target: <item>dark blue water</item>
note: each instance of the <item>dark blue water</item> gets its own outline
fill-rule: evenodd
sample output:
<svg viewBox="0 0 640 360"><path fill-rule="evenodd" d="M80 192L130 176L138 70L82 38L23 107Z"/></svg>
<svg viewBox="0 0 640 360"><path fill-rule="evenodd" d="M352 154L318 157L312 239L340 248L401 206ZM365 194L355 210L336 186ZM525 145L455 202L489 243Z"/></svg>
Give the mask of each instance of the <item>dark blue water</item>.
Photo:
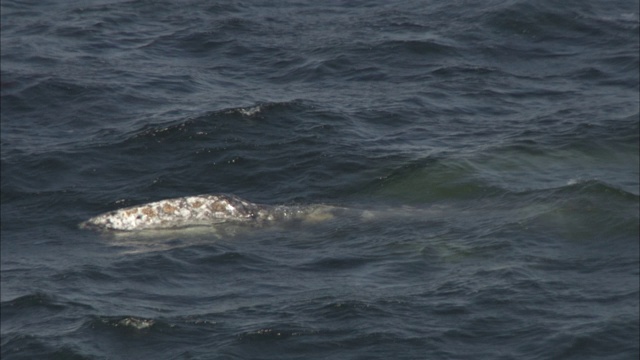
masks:
<svg viewBox="0 0 640 360"><path fill-rule="evenodd" d="M639 1L600 1L364 2L52 1L1 1L1 359L636 359L640 356L639 305ZM364 215L311 223L113 236L78 229L78 223L105 211L156 200L207 193L231 193L262 204L327 204L356 209Z"/></svg>

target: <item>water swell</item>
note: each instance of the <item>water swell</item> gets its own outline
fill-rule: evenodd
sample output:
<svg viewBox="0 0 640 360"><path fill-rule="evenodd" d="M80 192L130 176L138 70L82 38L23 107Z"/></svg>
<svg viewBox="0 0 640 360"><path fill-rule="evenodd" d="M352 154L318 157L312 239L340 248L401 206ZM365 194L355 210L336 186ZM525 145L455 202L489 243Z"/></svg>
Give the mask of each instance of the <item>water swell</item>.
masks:
<svg viewBox="0 0 640 360"><path fill-rule="evenodd" d="M48 311L53 311L55 312L60 311L66 308L66 306L58 302L55 297L45 293L34 293L30 294L24 295L14 299L2 302L2 308L8 312L11 311L12 313L16 312L18 313L24 311L30 312L36 309L42 309ZM6 312L5 315L9 315Z"/></svg>
<svg viewBox="0 0 640 360"><path fill-rule="evenodd" d="M3 359L14 359L55 358L81 360L85 360L93 359L95 355L95 350L83 351L72 345L62 346L50 343L44 338L33 336L18 335L14 336L8 336L2 340L2 355Z"/></svg>

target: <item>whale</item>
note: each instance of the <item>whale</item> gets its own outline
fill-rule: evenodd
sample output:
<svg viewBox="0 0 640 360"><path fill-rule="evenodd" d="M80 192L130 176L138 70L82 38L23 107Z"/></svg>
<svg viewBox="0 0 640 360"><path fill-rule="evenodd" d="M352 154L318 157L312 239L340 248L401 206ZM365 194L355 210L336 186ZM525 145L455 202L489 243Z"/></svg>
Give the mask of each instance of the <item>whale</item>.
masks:
<svg viewBox="0 0 640 360"><path fill-rule="evenodd" d="M270 205L253 203L236 196L227 194L204 194L200 195L172 198L119 209L100 214L80 223L78 228L103 232L130 232L148 230L176 229L200 226L214 226L221 223L229 223L259 225L296 221L315 222L327 220L336 216L343 208L327 205Z"/></svg>

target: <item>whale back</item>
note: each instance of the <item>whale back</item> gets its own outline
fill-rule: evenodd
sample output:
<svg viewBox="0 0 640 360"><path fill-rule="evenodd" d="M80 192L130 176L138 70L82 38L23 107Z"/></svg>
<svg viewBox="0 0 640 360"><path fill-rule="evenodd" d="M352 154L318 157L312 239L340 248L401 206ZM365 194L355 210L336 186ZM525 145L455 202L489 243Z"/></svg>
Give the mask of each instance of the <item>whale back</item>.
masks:
<svg viewBox="0 0 640 360"><path fill-rule="evenodd" d="M91 218L81 223L79 228L101 231L133 231L173 229L198 226L211 226L221 223L248 223L258 225L273 223L285 223L293 221L301 221L307 223L314 223L323 221L333 218L336 212L347 209L324 205L295 206L255 204L233 195L220 194L218 195L200 195L168 199L111 211Z"/></svg>
<svg viewBox="0 0 640 360"><path fill-rule="evenodd" d="M190 226L210 226L216 223L233 221L238 222L256 220L270 213L270 206L254 204L232 195L199 195L163 200L116 210L93 217L80 224L80 228L105 231L130 231L152 229L166 229Z"/></svg>

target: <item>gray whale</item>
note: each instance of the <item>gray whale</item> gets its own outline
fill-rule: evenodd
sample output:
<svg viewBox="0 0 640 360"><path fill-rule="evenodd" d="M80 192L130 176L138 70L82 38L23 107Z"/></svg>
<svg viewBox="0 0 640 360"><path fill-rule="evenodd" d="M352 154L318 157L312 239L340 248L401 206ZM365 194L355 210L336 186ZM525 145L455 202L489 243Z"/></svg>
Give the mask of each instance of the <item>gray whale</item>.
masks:
<svg viewBox="0 0 640 360"><path fill-rule="evenodd" d="M218 223L231 222L239 223L260 224L283 221L298 220L315 222L333 218L335 213L342 208L325 205L300 206L266 205L252 203L233 195L215 194L217 195L201 195L167 199L140 205L115 210L91 218L79 224L79 228L101 231L134 231L171 229L198 226L213 226Z"/></svg>

